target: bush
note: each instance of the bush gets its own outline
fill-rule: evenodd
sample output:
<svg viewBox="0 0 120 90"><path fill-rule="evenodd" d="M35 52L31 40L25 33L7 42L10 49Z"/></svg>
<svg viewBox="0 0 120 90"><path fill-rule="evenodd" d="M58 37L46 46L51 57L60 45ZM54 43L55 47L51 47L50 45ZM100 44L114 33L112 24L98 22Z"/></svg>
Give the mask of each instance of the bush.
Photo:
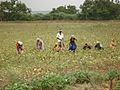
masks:
<svg viewBox="0 0 120 90"><path fill-rule="evenodd" d="M65 78L64 78L61 76L57 74L52 73L50 74L46 75L48 76L42 77L41 79L33 80L32 82L32 86L35 88L33 89L37 88L41 88L46 90L47 89L52 90L50 89L54 90L52 89L60 90L64 88L66 84L66 82Z"/></svg>
<svg viewBox="0 0 120 90"><path fill-rule="evenodd" d="M57 90L61 90L64 89L67 84L70 85L75 85L77 83L79 84L90 83L92 87L93 88L95 89L96 88L95 85L98 84L102 84L105 78L106 81L114 80L112 79L118 78L119 80L120 76L120 72L119 72L115 70L111 70L109 71L105 74L101 74L97 72L87 71L79 71L71 73L66 74L62 76L63 75L53 73L47 74L47 75L40 78L36 78L31 81L30 83L26 82L20 81L13 83L10 84L5 87L5 90L55 90L53 89ZM119 88L119 84L118 82L117 88ZM111 84L110 85L111 87Z"/></svg>
<svg viewBox="0 0 120 90"><path fill-rule="evenodd" d="M17 81L19 82L15 82L6 86L5 89L6 90L32 90L32 87L29 83L21 81Z"/></svg>

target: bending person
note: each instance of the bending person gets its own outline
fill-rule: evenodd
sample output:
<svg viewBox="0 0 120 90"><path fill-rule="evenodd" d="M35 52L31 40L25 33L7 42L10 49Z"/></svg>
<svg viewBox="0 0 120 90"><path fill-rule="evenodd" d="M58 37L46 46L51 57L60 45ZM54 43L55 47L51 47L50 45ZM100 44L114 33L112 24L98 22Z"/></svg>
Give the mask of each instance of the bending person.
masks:
<svg viewBox="0 0 120 90"><path fill-rule="evenodd" d="M77 40L74 35L71 35L69 46L69 50L75 52L75 51L77 47L75 40L76 41Z"/></svg>
<svg viewBox="0 0 120 90"><path fill-rule="evenodd" d="M38 39L37 37L36 46L38 50L43 50L44 48L44 44L43 39L42 41L39 37Z"/></svg>
<svg viewBox="0 0 120 90"><path fill-rule="evenodd" d="M22 54L24 49L24 47L23 42L19 41L17 41L16 46L17 52L18 54Z"/></svg>

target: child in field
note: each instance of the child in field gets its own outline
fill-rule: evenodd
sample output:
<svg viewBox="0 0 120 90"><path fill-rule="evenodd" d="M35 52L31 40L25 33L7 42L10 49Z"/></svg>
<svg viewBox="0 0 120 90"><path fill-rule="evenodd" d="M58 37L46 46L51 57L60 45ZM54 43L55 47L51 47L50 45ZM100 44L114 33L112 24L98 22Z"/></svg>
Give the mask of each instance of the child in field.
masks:
<svg viewBox="0 0 120 90"><path fill-rule="evenodd" d="M75 40L76 41L77 40L74 35L71 35L69 46L69 50L75 52L75 51L77 47Z"/></svg>
<svg viewBox="0 0 120 90"><path fill-rule="evenodd" d="M109 46L110 48L115 49L117 45L116 41L114 40L116 39L112 39L112 40Z"/></svg>
<svg viewBox="0 0 120 90"><path fill-rule="evenodd" d="M36 46L38 50L43 50L44 49L44 45L43 40L42 41L39 37L38 39L37 37Z"/></svg>
<svg viewBox="0 0 120 90"><path fill-rule="evenodd" d="M89 49L91 49L93 47L91 46L86 43L83 47L84 50Z"/></svg>
<svg viewBox="0 0 120 90"><path fill-rule="evenodd" d="M100 50L103 49L103 46L98 40L95 46L95 50L96 49Z"/></svg>
<svg viewBox="0 0 120 90"><path fill-rule="evenodd" d="M19 41L17 41L16 46L17 52L18 54L22 54L24 49L23 42Z"/></svg>

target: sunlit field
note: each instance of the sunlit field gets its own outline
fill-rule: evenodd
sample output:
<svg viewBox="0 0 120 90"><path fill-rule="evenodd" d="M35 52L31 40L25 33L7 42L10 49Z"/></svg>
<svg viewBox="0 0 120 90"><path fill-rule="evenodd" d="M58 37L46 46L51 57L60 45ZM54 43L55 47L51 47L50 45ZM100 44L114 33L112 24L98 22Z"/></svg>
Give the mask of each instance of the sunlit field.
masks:
<svg viewBox="0 0 120 90"><path fill-rule="evenodd" d="M49 73L53 73L63 75L77 71L82 70L94 71L102 73L108 72L106 71L114 69L116 70L120 70L120 21L67 21L40 21L38 22L0 22L0 87L3 88L3 86L7 85L12 82L19 80L25 80L29 81L33 79L34 78L41 77ZM57 42L56 35L59 29L62 29L65 37L64 41L65 45L65 50L61 52L56 52L52 50L56 42ZM71 52L68 51L69 40L71 35L75 35L76 39L77 39L76 44L77 42L77 49L75 53ZM23 54L19 56L16 52L16 48L15 45L18 40L21 40L24 44L25 50ZM43 39L45 45L45 49L42 51L37 51L35 46L36 44L36 38L39 37ZM104 50L95 50L94 48L96 41L100 41L103 44ZM115 49L111 49L108 47L110 43L113 38L117 41L117 46ZM93 46L91 50L83 50L82 48L85 43L88 43Z"/></svg>

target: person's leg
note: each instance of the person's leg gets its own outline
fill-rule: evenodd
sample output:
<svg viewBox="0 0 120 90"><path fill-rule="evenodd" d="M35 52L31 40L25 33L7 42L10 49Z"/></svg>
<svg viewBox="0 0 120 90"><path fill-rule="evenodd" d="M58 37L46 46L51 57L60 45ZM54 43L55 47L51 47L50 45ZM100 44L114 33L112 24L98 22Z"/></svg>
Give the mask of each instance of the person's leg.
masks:
<svg viewBox="0 0 120 90"><path fill-rule="evenodd" d="M20 54L20 50L21 49L17 48L17 54Z"/></svg>
<svg viewBox="0 0 120 90"><path fill-rule="evenodd" d="M73 49L73 52L75 52L75 49Z"/></svg>
<svg viewBox="0 0 120 90"><path fill-rule="evenodd" d="M59 48L62 49L62 42L59 42Z"/></svg>

